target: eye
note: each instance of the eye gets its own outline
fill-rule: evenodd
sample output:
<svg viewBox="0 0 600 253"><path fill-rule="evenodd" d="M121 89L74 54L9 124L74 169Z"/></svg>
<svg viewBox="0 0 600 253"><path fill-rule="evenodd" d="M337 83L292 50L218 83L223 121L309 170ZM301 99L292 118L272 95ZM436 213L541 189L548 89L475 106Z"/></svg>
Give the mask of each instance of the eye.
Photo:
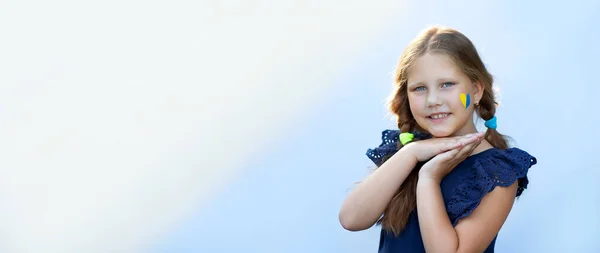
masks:
<svg viewBox="0 0 600 253"><path fill-rule="evenodd" d="M420 91L425 90L425 87L424 86L421 86L417 87L413 90L416 91Z"/></svg>
<svg viewBox="0 0 600 253"><path fill-rule="evenodd" d="M444 88L447 88L452 86L456 84L452 82L446 82L442 84L443 89Z"/></svg>

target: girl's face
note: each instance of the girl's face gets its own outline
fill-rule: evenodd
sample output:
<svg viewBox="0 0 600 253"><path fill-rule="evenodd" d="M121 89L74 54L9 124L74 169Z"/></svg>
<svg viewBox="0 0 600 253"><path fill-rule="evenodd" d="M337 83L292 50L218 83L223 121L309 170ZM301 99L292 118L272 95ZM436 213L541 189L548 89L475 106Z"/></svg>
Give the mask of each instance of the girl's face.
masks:
<svg viewBox="0 0 600 253"><path fill-rule="evenodd" d="M443 54L433 54L427 53L417 59L415 63L408 72L407 93L411 111L418 125L426 131L436 137L456 136L476 132L475 125L473 121L474 104L482 98L483 86L478 82L472 82L460 69L456 67L451 58ZM470 103L466 109L460 99L460 93L470 94Z"/></svg>

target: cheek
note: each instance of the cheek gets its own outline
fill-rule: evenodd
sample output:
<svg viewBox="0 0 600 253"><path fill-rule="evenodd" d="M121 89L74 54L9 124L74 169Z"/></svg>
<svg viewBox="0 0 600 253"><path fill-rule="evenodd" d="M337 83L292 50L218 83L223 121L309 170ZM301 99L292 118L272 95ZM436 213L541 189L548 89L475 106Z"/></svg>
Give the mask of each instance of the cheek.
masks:
<svg viewBox="0 0 600 253"><path fill-rule="evenodd" d="M448 102L450 106L454 109L460 109L465 110L465 109L462 103L460 96L460 94L455 95L457 96L452 96L452 97ZM469 105L470 108L472 105L472 101Z"/></svg>
<svg viewBox="0 0 600 253"><path fill-rule="evenodd" d="M466 110L463 105L461 98L461 94L469 94L469 99L468 97L469 102L468 106L469 110L473 105L473 94L463 91L458 91L458 90L455 92L451 92L453 93L449 94L448 99L447 101L450 106L455 109L461 109Z"/></svg>
<svg viewBox="0 0 600 253"><path fill-rule="evenodd" d="M414 113L419 111L422 110L423 106L424 100L422 96L414 96L409 95L408 97L409 103L411 110Z"/></svg>

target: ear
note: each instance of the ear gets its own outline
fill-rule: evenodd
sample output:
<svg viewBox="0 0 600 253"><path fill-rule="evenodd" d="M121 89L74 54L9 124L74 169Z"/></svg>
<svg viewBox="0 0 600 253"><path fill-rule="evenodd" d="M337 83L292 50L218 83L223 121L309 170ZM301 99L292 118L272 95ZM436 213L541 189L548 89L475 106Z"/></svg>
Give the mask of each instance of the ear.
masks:
<svg viewBox="0 0 600 253"><path fill-rule="evenodd" d="M483 84L479 81L475 81L474 83L473 81L473 89L474 87L473 94L474 102L472 103L478 102L482 99L484 88Z"/></svg>

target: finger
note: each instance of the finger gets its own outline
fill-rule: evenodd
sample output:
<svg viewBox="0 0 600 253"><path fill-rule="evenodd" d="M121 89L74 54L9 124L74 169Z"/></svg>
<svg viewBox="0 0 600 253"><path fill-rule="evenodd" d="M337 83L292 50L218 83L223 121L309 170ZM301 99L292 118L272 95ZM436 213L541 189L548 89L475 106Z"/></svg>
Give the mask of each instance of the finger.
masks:
<svg viewBox="0 0 600 253"><path fill-rule="evenodd" d="M459 154L461 149L459 148L455 149L453 149L442 154L442 158L445 162L446 161L450 160L454 158Z"/></svg>
<svg viewBox="0 0 600 253"><path fill-rule="evenodd" d="M464 146L461 148L459 153L457 156L457 157L461 157L463 159L471 155L475 148L480 144L482 140L478 140L474 142Z"/></svg>
<svg viewBox="0 0 600 253"><path fill-rule="evenodd" d="M462 143L459 139L453 138L450 138L446 139L440 139L440 142L435 146L438 147L438 151L437 154L439 154L455 149L460 148L464 145Z"/></svg>
<svg viewBox="0 0 600 253"><path fill-rule="evenodd" d="M470 152L471 152L475 149L482 143L483 139L481 138L477 140L478 141L473 142L470 148Z"/></svg>
<svg viewBox="0 0 600 253"><path fill-rule="evenodd" d="M463 142L459 139L455 139L457 140L452 140L448 142L447 143L445 152L446 151L447 151L463 147L464 146Z"/></svg>
<svg viewBox="0 0 600 253"><path fill-rule="evenodd" d="M458 149L453 149L455 150L450 150L452 151L448 152L448 156L451 158L453 158L457 156L459 154L460 150Z"/></svg>
<svg viewBox="0 0 600 253"><path fill-rule="evenodd" d="M463 136L447 139L442 146L442 147L439 152L440 153L455 149L460 149L469 144L476 139L471 140L470 138L474 138L472 136L468 135L464 136Z"/></svg>
<svg viewBox="0 0 600 253"><path fill-rule="evenodd" d="M480 138L477 136L473 136L466 138L462 140L465 147L466 146L472 146L472 144L477 144L481 142L482 138Z"/></svg>
<svg viewBox="0 0 600 253"><path fill-rule="evenodd" d="M432 158L429 162L443 164L452 162L452 161L459 151L459 149L453 149L439 154Z"/></svg>
<svg viewBox="0 0 600 253"><path fill-rule="evenodd" d="M461 137L460 140L463 146L470 145L468 144L474 143L482 139L483 136L482 133L475 133L473 134L469 134Z"/></svg>
<svg viewBox="0 0 600 253"><path fill-rule="evenodd" d="M462 148L481 139L483 137L483 133L473 133L465 135L447 139L442 147L439 151L439 153L447 151L454 149Z"/></svg>

